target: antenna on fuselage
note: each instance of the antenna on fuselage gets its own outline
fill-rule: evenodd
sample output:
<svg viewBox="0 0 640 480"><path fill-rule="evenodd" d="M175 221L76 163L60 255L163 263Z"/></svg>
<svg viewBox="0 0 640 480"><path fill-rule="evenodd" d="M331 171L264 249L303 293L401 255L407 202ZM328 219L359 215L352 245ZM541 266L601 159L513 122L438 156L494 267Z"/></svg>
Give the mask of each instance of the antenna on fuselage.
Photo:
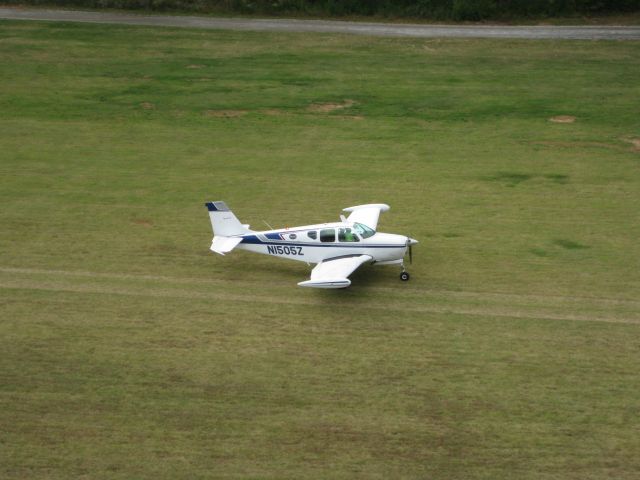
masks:
<svg viewBox="0 0 640 480"><path fill-rule="evenodd" d="M270 230L274 230L272 226L267 222L264 219L263 222L267 227L269 227Z"/></svg>
<svg viewBox="0 0 640 480"><path fill-rule="evenodd" d="M345 216L341 214L340 217L341 221L344 223L348 222L347 221Z"/></svg>

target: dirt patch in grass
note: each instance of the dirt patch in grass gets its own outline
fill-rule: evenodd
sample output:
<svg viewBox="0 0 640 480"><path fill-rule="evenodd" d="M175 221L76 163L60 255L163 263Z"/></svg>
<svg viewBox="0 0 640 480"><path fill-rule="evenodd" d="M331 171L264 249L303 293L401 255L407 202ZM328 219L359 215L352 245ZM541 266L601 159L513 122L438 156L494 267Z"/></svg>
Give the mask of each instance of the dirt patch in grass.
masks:
<svg viewBox="0 0 640 480"><path fill-rule="evenodd" d="M155 109L155 105L153 103L147 102L143 102L139 105L144 109L147 110L150 110Z"/></svg>
<svg viewBox="0 0 640 480"><path fill-rule="evenodd" d="M240 117L245 115L249 112L245 110L208 110L204 112L207 117L228 118L233 118Z"/></svg>
<svg viewBox="0 0 640 480"><path fill-rule="evenodd" d="M640 138L623 138L622 140L632 145L632 150L636 152L640 152Z"/></svg>
<svg viewBox="0 0 640 480"><path fill-rule="evenodd" d="M204 65L198 64L191 64L186 66L187 69L200 69L205 67Z"/></svg>
<svg viewBox="0 0 640 480"><path fill-rule="evenodd" d="M349 108L356 103L354 100L347 99L340 103L315 103L310 105L307 109L309 112L316 113L329 113L338 110Z"/></svg>
<svg viewBox="0 0 640 480"><path fill-rule="evenodd" d="M335 117L341 119L359 121L364 120L364 116L358 115L341 115Z"/></svg>
<svg viewBox="0 0 640 480"><path fill-rule="evenodd" d="M286 115L288 112L278 109L265 109L260 111L262 114L270 116L277 116Z"/></svg>
<svg viewBox="0 0 640 480"><path fill-rule="evenodd" d="M565 115L558 115L560 116L556 116L549 118L549 121L555 123L574 123L576 119L576 117L575 116Z"/></svg>
<svg viewBox="0 0 640 480"><path fill-rule="evenodd" d="M149 219L145 219L137 218L132 220L131 219L131 223L142 226L148 228L153 226L153 222Z"/></svg>

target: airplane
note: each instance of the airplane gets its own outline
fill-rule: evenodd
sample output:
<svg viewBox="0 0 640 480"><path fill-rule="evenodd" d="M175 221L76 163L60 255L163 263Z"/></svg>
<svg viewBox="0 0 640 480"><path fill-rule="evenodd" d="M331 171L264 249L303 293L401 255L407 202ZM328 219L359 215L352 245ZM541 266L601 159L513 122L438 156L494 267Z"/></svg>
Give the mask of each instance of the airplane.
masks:
<svg viewBox="0 0 640 480"><path fill-rule="evenodd" d="M347 277L361 265L367 263L378 265L401 264L402 270L399 278L403 281L408 281L410 277L404 266L404 258L408 250L410 263L412 259L412 245L419 243L415 239L401 235L377 232L376 229L380 213L388 211L390 207L385 204L369 204L350 207L342 210L351 214L347 217L340 215L341 222L327 223L262 231L251 231L248 224L242 224L223 200L204 203L208 210L214 234L210 250L223 256L236 248L258 253L316 264L311 273L310 280L298 282L298 286L331 289L350 287L351 282Z"/></svg>

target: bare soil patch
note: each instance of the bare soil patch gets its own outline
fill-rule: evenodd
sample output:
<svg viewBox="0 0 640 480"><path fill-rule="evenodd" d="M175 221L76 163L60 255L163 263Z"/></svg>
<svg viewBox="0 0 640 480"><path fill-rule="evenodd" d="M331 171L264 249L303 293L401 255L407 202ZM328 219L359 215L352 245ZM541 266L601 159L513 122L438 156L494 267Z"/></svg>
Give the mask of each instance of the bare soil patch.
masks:
<svg viewBox="0 0 640 480"><path fill-rule="evenodd" d="M150 110L155 109L155 105L153 103L147 102L143 102L139 105L144 109L147 110Z"/></svg>
<svg viewBox="0 0 640 480"><path fill-rule="evenodd" d="M558 115L560 116L556 116L549 118L549 121L555 123L574 123L576 119L576 117L575 116L565 115Z"/></svg>
<svg viewBox="0 0 640 480"><path fill-rule="evenodd" d="M260 111L262 112L260 113L271 116L276 116L285 115L286 113L285 111L278 109L265 109Z"/></svg>
<svg viewBox="0 0 640 480"><path fill-rule="evenodd" d="M233 118L240 117L245 115L249 112L245 110L209 110L205 111L205 116L220 118Z"/></svg>
<svg viewBox="0 0 640 480"><path fill-rule="evenodd" d="M632 145L632 150L636 152L640 152L640 138L623 138L622 140Z"/></svg>
<svg viewBox="0 0 640 480"><path fill-rule="evenodd" d="M187 69L200 69L205 67L204 65L198 64L191 64L186 66Z"/></svg>
<svg viewBox="0 0 640 480"><path fill-rule="evenodd" d="M359 121L364 120L365 117L360 115L341 115L335 117L341 119Z"/></svg>
<svg viewBox="0 0 640 480"><path fill-rule="evenodd" d="M153 222L149 219L133 219L131 222L136 225L138 225L146 227L151 227L153 226Z"/></svg>
<svg viewBox="0 0 640 480"><path fill-rule="evenodd" d="M352 106L356 103L355 101L350 99L346 99L341 103L315 103L310 105L307 109L309 112L316 113L329 113L336 110L346 109Z"/></svg>

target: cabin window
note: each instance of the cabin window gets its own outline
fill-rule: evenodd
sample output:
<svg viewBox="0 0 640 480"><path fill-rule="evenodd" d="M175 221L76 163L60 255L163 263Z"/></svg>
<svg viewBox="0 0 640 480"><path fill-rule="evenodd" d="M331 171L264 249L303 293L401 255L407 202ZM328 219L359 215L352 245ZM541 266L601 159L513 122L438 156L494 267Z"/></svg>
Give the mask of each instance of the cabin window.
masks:
<svg viewBox="0 0 640 480"><path fill-rule="evenodd" d="M320 231L320 241L323 242L335 242L335 229L324 229Z"/></svg>
<svg viewBox="0 0 640 480"><path fill-rule="evenodd" d="M312 239L315 240L317 239L317 232L315 231L309 231L308 233L307 231L307 236Z"/></svg>
<svg viewBox="0 0 640 480"><path fill-rule="evenodd" d="M290 234L289 237L289 239L294 240L298 237L297 236L296 234Z"/></svg>
<svg viewBox="0 0 640 480"><path fill-rule="evenodd" d="M341 242L358 242L359 240L357 236L353 233L351 228L340 228L338 231L338 240Z"/></svg>
<svg viewBox="0 0 640 480"><path fill-rule="evenodd" d="M369 238L375 234L375 231L365 225L364 225L360 223L355 223L354 226L354 231L360 235L363 239Z"/></svg>

